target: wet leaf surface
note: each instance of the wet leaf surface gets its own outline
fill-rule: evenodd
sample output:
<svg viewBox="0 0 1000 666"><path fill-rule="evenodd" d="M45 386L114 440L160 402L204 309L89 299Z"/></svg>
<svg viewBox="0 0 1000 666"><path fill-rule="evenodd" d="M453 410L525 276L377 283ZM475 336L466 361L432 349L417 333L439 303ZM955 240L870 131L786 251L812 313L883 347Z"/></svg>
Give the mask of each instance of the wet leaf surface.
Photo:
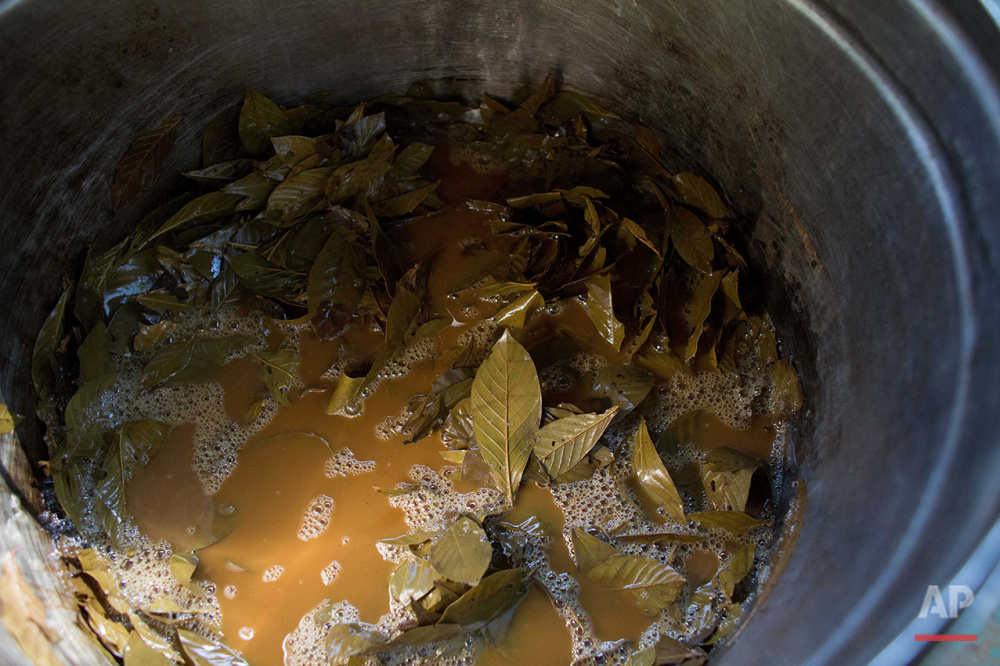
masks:
<svg viewBox="0 0 1000 666"><path fill-rule="evenodd" d="M658 522L663 522L666 516L682 524L686 523L683 501L679 494L650 437L644 420L641 421L633 437L632 467L635 475L635 487L638 493L643 496L662 513L649 516Z"/></svg>
<svg viewBox="0 0 1000 666"><path fill-rule="evenodd" d="M154 182L167 156L174 145L182 118L177 115L166 119L156 128L139 134L119 161L112 187L112 203L115 210L131 201Z"/></svg>

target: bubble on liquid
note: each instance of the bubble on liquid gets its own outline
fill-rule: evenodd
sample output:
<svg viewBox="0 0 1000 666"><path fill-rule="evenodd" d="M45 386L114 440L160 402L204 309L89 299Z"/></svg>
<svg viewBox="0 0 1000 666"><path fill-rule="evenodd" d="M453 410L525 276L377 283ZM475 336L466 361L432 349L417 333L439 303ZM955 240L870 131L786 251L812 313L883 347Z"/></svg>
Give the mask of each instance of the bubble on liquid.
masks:
<svg viewBox="0 0 1000 666"><path fill-rule="evenodd" d="M284 567L278 565L274 565L265 570L261 580L266 583L274 582L280 579L284 572Z"/></svg>
<svg viewBox="0 0 1000 666"><path fill-rule="evenodd" d="M247 641L251 640L254 636L255 632L253 628L244 626L239 629L237 633L240 639Z"/></svg>
<svg viewBox="0 0 1000 666"><path fill-rule="evenodd" d="M324 586L330 585L338 576L341 570L341 566L338 561L334 560L323 569L320 574L321 579Z"/></svg>
<svg viewBox="0 0 1000 666"><path fill-rule="evenodd" d="M319 537L330 527L331 517L335 507L334 500L326 495L320 495L309 503L304 513L298 533L298 538L305 542Z"/></svg>
<svg viewBox="0 0 1000 666"><path fill-rule="evenodd" d="M376 468L376 461L362 461L357 459L349 448L344 448L326 461L325 473L328 478L334 478L352 476L373 472Z"/></svg>
<svg viewBox="0 0 1000 666"><path fill-rule="evenodd" d="M223 596L230 600L235 598L237 594L238 590L235 585L229 585L224 588L223 592Z"/></svg>

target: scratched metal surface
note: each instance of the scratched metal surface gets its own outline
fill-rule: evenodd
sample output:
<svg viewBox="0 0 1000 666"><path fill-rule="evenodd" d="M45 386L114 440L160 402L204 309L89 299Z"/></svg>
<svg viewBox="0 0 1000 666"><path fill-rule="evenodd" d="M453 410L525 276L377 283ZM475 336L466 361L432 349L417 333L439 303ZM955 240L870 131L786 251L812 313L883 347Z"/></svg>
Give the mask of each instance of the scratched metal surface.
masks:
<svg viewBox="0 0 1000 666"><path fill-rule="evenodd" d="M0 257L0 391L18 412L31 412L27 370L34 333L52 304L60 275L77 271L85 245L107 246L177 183L168 175L113 219L108 191L116 162L135 134L176 113L186 120L165 174L177 173L197 160L200 128L251 85L289 103L309 92L331 88L346 102L397 90L420 78L452 78L455 92L506 94L553 71L567 84L659 129L675 166L708 172L735 199L754 264L770 276L766 294L789 354L803 376L808 401L789 462L809 485L809 507L801 537L784 575L722 660L727 663L852 663L866 660L906 626L927 584L947 582L998 515L1000 357L997 300L1000 259L1000 109L992 54L977 27L975 43L942 6L929 0L587 0L392 0L374 3L357 0L247 0L8 0L0 3ZM17 431L32 460L43 458L37 423L29 418ZM954 1L966 22L978 16L971 2ZM0 501L0 519L16 514Z"/></svg>

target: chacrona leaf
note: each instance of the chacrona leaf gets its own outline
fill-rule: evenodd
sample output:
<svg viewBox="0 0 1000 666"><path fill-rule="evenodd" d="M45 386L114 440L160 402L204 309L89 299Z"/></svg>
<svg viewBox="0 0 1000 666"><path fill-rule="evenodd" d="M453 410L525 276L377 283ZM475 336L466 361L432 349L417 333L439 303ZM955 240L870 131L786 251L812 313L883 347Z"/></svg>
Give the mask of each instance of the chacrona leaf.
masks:
<svg viewBox="0 0 1000 666"><path fill-rule="evenodd" d="M124 650L124 662L125 666L171 666L174 662L155 650L147 644L141 635L136 631L132 631L130 634Z"/></svg>
<svg viewBox="0 0 1000 666"><path fill-rule="evenodd" d="M235 208L237 212L257 210L264 206L270 194L277 187L277 182L259 171L255 171L232 183L226 185L221 189L222 193L239 197L239 201ZM261 220L265 224L271 225Z"/></svg>
<svg viewBox="0 0 1000 666"><path fill-rule="evenodd" d="M106 419L96 417L109 393L115 390L118 377L117 373L107 373L94 378L84 384L80 388L70 399L65 409L64 420L66 427L65 447L54 454L50 464L57 468L66 463L93 457L103 448L102 441L107 430L117 424L108 424Z"/></svg>
<svg viewBox="0 0 1000 666"><path fill-rule="evenodd" d="M98 512L109 534L115 537L120 527L130 516L126 501L126 485L138 469L144 468L158 452L160 444L170 429L168 424L150 420L129 422L120 426L109 435L110 445L103 467L104 476L96 485L95 492L101 503L98 507Z"/></svg>
<svg viewBox="0 0 1000 666"><path fill-rule="evenodd" d="M213 640L205 638L191 631L184 629L178 629L178 637L184 654L193 666L249 666L249 664L232 649Z"/></svg>
<svg viewBox="0 0 1000 666"><path fill-rule="evenodd" d="M714 248L711 235L702 221L692 212L682 207L676 206L670 206L667 210L667 234L680 256L690 266L704 273L712 273L712 261L714 257Z"/></svg>
<svg viewBox="0 0 1000 666"><path fill-rule="evenodd" d="M769 372L772 384L770 395L770 410L776 419L783 420L791 417L801 408L803 398L798 375L793 365L787 359L780 359L769 368Z"/></svg>
<svg viewBox="0 0 1000 666"><path fill-rule="evenodd" d="M105 342L107 335L107 326L100 320L94 327L80 346L77 351L80 366L78 382L82 386L101 375L116 371L116 365L113 357L105 348Z"/></svg>
<svg viewBox="0 0 1000 666"><path fill-rule="evenodd" d="M281 300L294 300L306 282L306 276L302 273L288 270L271 263L258 252L250 251L227 258L229 265L235 274L246 287L257 293Z"/></svg>
<svg viewBox="0 0 1000 666"><path fill-rule="evenodd" d="M610 274L605 274L590 278L586 282L587 288L586 309L587 315L594 324L603 339L609 343L616 351L620 349L624 339L625 327L615 316L612 303L611 284Z"/></svg>
<svg viewBox="0 0 1000 666"><path fill-rule="evenodd" d="M422 309L422 303L413 292L399 285L396 290L396 295L390 307L386 321L386 344L391 346L396 345L402 345L406 339Z"/></svg>
<svg viewBox="0 0 1000 666"><path fill-rule="evenodd" d="M253 160L245 159L238 159L219 163L205 168L183 172L184 176L198 182L212 186L219 187L244 177L253 169Z"/></svg>
<svg viewBox="0 0 1000 666"><path fill-rule="evenodd" d="M672 179L682 201L686 204L697 208L713 219L732 217L732 213L724 203L715 189L701 177L691 173L678 173Z"/></svg>
<svg viewBox="0 0 1000 666"><path fill-rule="evenodd" d="M147 363L142 372L141 382L144 389L149 390L165 383L172 386L188 383L198 383L209 381L229 359L232 353L248 344L249 340L241 335L227 338L196 340L180 340L172 343L163 349Z"/></svg>
<svg viewBox="0 0 1000 666"><path fill-rule="evenodd" d="M182 118L177 115L163 121L159 127L139 134L119 161L114 181L112 185L112 205L115 210L128 203L154 182L162 164L173 147Z"/></svg>
<svg viewBox="0 0 1000 666"><path fill-rule="evenodd" d="M682 524L686 523L683 502L650 437L644 419L642 419L633 438L632 464L636 491L657 509L652 517L660 522L667 516Z"/></svg>
<svg viewBox="0 0 1000 666"><path fill-rule="evenodd" d="M703 277L694 290L691 299L689 320L691 328L684 350L684 360L689 361L697 354L698 344L705 326L705 321L710 313L712 300L726 271L718 270Z"/></svg>
<svg viewBox="0 0 1000 666"><path fill-rule="evenodd" d="M701 477L706 495L712 508L716 510L730 510L741 511L745 510L753 475L760 463L756 458L727 447L722 447L708 452L705 462L701 464Z"/></svg>
<svg viewBox="0 0 1000 666"><path fill-rule="evenodd" d="M470 518L463 516L441 535L431 550L430 562L436 571L450 580L476 586L489 566L492 555L492 547L483 529Z"/></svg>
<svg viewBox="0 0 1000 666"><path fill-rule="evenodd" d="M533 436L540 424L542 403L540 387L536 370L528 352L506 331L495 345L489 357L478 369L472 388L471 405L475 435L483 458L490 466L499 488L507 498L508 503L513 504L514 497L533 445Z"/></svg>
<svg viewBox="0 0 1000 666"><path fill-rule="evenodd" d="M337 336L353 315L364 294L365 284L366 255L364 249L342 230L337 230L330 237L319 254L309 274L307 293L309 313L315 330L321 339L331 339Z"/></svg>
<svg viewBox="0 0 1000 666"><path fill-rule="evenodd" d="M147 292L153 287L162 273L162 268L157 259L156 251L151 249L133 255L117 265L105 284L103 294L101 298L103 307L102 314L106 317L113 316L117 310L131 297Z"/></svg>
<svg viewBox="0 0 1000 666"><path fill-rule="evenodd" d="M258 373L265 385L271 397L280 404L289 404L287 393L297 377L300 358L299 354L287 349L273 352L265 351L249 352L249 357L259 362Z"/></svg>
<svg viewBox="0 0 1000 666"><path fill-rule="evenodd" d="M696 666L703 663L707 658L707 652L697 647L689 646L668 636L661 636L657 643L653 647L655 664L674 664L688 666Z"/></svg>
<svg viewBox="0 0 1000 666"><path fill-rule="evenodd" d="M60 634L51 626L46 608L39 599L35 591L24 578L11 550L3 555L0 571L0 618L6 631L15 641L31 664L38 666L58 666L64 662L55 656L53 646L60 641Z"/></svg>
<svg viewBox="0 0 1000 666"><path fill-rule="evenodd" d="M244 197L239 194L231 194L222 191L212 192L198 197L183 207L163 224L150 238L151 240L169 232L197 224L218 220L232 214Z"/></svg>
<svg viewBox="0 0 1000 666"><path fill-rule="evenodd" d="M694 372L688 364L667 350L660 352L653 350L643 350L632 359L634 364L652 374L656 383L661 384L669 383L679 376L693 376Z"/></svg>
<svg viewBox="0 0 1000 666"><path fill-rule="evenodd" d="M249 153L258 156L267 154L272 149L271 138L292 134L294 129L284 114L281 108L264 95L254 90L250 90L245 95L243 105L240 111L238 128L241 141Z"/></svg>
<svg viewBox="0 0 1000 666"><path fill-rule="evenodd" d="M594 389L598 394L607 398L613 406L617 406L620 410L619 414L623 415L631 411L641 403L647 397L653 386L653 381L651 375L642 369L626 365L607 365L598 370L594 380Z"/></svg>
<svg viewBox="0 0 1000 666"><path fill-rule="evenodd" d="M348 623L346 624L336 624L330 628L326 638L326 653L330 666L341 666L349 664L349 660L352 656L384 641L383 635L370 625L364 625L356 623Z"/></svg>
<svg viewBox="0 0 1000 666"><path fill-rule="evenodd" d="M664 610L672 604L679 594L684 583L684 578L672 568L651 557L627 554L616 554L592 567L586 575L590 579L610 590L621 590L630 592L634 600L642 606L654 611Z"/></svg>
<svg viewBox="0 0 1000 666"><path fill-rule="evenodd" d="M434 146L419 142L413 142L406 146L399 154L396 158L393 165L394 170L402 177L409 177L415 175L420 168L427 162L434 150Z"/></svg>
<svg viewBox="0 0 1000 666"><path fill-rule="evenodd" d="M139 331L134 340L134 347L137 352L144 353L150 351L155 344L169 335L176 325L168 319L165 319L153 325L141 325Z"/></svg>
<svg viewBox="0 0 1000 666"><path fill-rule="evenodd" d="M317 154L318 138L294 135L271 137L271 144L278 158L287 166L294 166Z"/></svg>
<svg viewBox="0 0 1000 666"><path fill-rule="evenodd" d="M438 186L437 182L417 188L374 203L374 210L377 215L384 217L396 217L409 214L424 202L435 190Z"/></svg>
<svg viewBox="0 0 1000 666"><path fill-rule="evenodd" d="M173 314L190 311L193 306L189 303L181 303L176 296L164 290L155 290L138 296L137 301L142 305L160 314L172 313Z"/></svg>
<svg viewBox="0 0 1000 666"><path fill-rule="evenodd" d="M413 416L403 425L403 430L409 434L405 443L410 443L421 439L459 403L470 396L475 371L470 368L456 368L444 373L435 380L430 393L414 411Z"/></svg>
<svg viewBox="0 0 1000 666"><path fill-rule="evenodd" d="M439 624L457 624L467 631L475 631L483 628L517 605L527 593L528 577L522 569L510 569L500 571L484 578L474 587L448 606L440 620Z"/></svg>
<svg viewBox="0 0 1000 666"><path fill-rule="evenodd" d="M46 319L38 334L32 353L31 366L32 381L38 401L37 412L40 419L51 429L57 420L59 395L64 389L64 383L69 378L63 376L63 366L60 349L65 334L64 327L66 307L73 290L73 283L67 282L56 305Z"/></svg>
<svg viewBox="0 0 1000 666"><path fill-rule="evenodd" d="M202 166L206 168L224 161L237 157L242 148L238 130L239 106L232 106L222 111L209 122L202 136Z"/></svg>
<svg viewBox="0 0 1000 666"><path fill-rule="evenodd" d="M429 592L434 586L434 582L437 574L432 566L422 559L407 558L397 567L389 579L389 592L393 599L402 604L407 605L412 601L419 599Z"/></svg>
<svg viewBox="0 0 1000 666"><path fill-rule="evenodd" d="M742 535L753 528L766 525L767 521L760 521L740 511L709 511L705 512L688 514L687 519L706 529L718 529L738 535Z"/></svg>
<svg viewBox="0 0 1000 666"><path fill-rule="evenodd" d="M568 416L552 422L541 428L535 435L533 447L534 453L552 478L558 478L578 464L594 447L618 411L616 406L601 414L585 414Z"/></svg>
<svg viewBox="0 0 1000 666"><path fill-rule="evenodd" d="M597 565L620 553L617 548L582 530L574 528L571 535L574 554L578 569L586 575Z"/></svg>
<svg viewBox="0 0 1000 666"><path fill-rule="evenodd" d="M268 219L278 220L282 225L289 225L318 207L325 198L325 187L335 167L321 167L306 170L279 183L271 192L268 198L264 215Z"/></svg>
<svg viewBox="0 0 1000 666"><path fill-rule="evenodd" d="M719 580L722 587L727 596L732 597L735 586L743 580L753 567L756 550L756 543L744 543L737 541L728 541L726 545L727 560L719 575Z"/></svg>

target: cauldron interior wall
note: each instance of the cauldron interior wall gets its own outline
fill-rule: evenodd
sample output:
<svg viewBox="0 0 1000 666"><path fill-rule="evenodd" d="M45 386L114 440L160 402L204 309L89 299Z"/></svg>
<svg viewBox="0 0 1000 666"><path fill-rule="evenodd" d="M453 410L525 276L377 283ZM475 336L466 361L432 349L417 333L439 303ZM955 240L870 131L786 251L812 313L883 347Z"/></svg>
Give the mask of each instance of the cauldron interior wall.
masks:
<svg viewBox="0 0 1000 666"><path fill-rule="evenodd" d="M1000 194L990 181L1000 172L1000 124L995 82L956 26L929 3L882 0L781 1L685 0L632 1L502 0L237 2L161 0L10 0L0 4L0 183L0 304L0 393L20 413L30 413L29 364L34 336L56 296L60 276L75 273L87 244L106 247L177 183L167 174L145 195L112 218L109 195L115 164L136 133L175 113L185 117L180 140L163 172L170 175L197 163L200 131L212 116L253 86L288 104L315 90L331 89L346 103L405 88L416 79L450 79L454 94L507 94L554 71L565 84L658 129L676 167L707 172L735 199L755 267L768 275L766 296L789 354L801 372L808 401L794 437L794 461L809 488L809 509L798 547L780 582L723 660L738 664L868 659L915 615L926 583L944 584L998 513L997 416L980 397L1000 388L995 298L1000 251ZM29 418L17 431L33 460L44 459L38 424ZM918 548L932 539L943 546L932 552Z"/></svg>

